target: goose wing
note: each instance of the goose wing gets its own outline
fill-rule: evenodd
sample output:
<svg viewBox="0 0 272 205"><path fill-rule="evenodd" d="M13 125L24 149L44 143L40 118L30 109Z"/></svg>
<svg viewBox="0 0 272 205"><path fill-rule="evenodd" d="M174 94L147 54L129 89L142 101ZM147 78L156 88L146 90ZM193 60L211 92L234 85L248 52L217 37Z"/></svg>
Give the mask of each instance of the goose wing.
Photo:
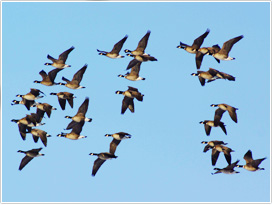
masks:
<svg viewBox="0 0 272 205"><path fill-rule="evenodd" d="M221 53L228 54L235 43L242 39L243 37L243 35L236 37L229 40L224 43L222 49L218 52Z"/></svg>
<svg viewBox="0 0 272 205"><path fill-rule="evenodd" d="M94 163L92 172L92 176L95 176L97 172L100 167L100 166L106 161L99 158L97 158Z"/></svg>
<svg viewBox="0 0 272 205"><path fill-rule="evenodd" d="M72 47L60 54L58 60L62 61L62 63L65 63L67 58L69 54L74 48L73 45Z"/></svg>
<svg viewBox="0 0 272 205"><path fill-rule="evenodd" d="M193 48L198 49L199 49L203 42L205 38L206 38L210 31L211 30L207 29L206 32L194 40L193 44L192 45Z"/></svg>
<svg viewBox="0 0 272 205"><path fill-rule="evenodd" d="M139 42L137 47L136 50L138 51L142 51L144 54L144 51L147 45L148 41L151 31L149 29L147 32L142 38Z"/></svg>
<svg viewBox="0 0 272 205"><path fill-rule="evenodd" d="M110 53L114 53L119 54L119 53L122 48L124 43L128 37L127 34L125 37L115 44L113 48Z"/></svg>

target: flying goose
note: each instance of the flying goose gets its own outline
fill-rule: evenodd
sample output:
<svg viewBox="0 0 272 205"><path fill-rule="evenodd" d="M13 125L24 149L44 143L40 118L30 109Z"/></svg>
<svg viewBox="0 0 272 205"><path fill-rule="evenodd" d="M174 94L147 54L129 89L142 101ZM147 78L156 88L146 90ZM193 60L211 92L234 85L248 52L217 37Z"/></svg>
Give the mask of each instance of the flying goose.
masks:
<svg viewBox="0 0 272 205"><path fill-rule="evenodd" d="M147 32L142 38L139 42L137 48L133 51L126 49L123 51L126 53L130 53L134 55L149 55L145 53L145 51L148 41L151 31L149 29Z"/></svg>
<svg viewBox="0 0 272 205"><path fill-rule="evenodd" d="M51 137L51 135L47 134L48 133L44 131L39 129L33 129L29 132L29 130L27 133L31 133L33 137L34 142L37 143L38 139L40 138L45 147L47 146L47 137Z"/></svg>
<svg viewBox="0 0 272 205"><path fill-rule="evenodd" d="M237 160L237 161L233 163L222 169L218 168L214 168L214 170L218 170L214 173L212 173L212 175L220 173L229 174L236 174L240 172L234 170L234 166L235 168L239 162L239 160Z"/></svg>
<svg viewBox="0 0 272 205"><path fill-rule="evenodd" d="M184 43L180 42L180 45L176 47L179 48L184 49L186 51L193 54L196 54L198 50L204 41L205 37L206 38L210 31L211 30L207 29L206 32L194 40L193 44L190 46Z"/></svg>
<svg viewBox="0 0 272 205"><path fill-rule="evenodd" d="M16 97L20 97L23 98L27 100L32 100L32 101L43 97L45 96L40 96L40 93L44 94L41 90L32 88L29 90L31 90L30 92L24 95L17 94Z"/></svg>
<svg viewBox="0 0 272 205"><path fill-rule="evenodd" d="M102 51L97 49L97 50L99 53L99 55L104 55L110 58L114 58L112 59L119 58L124 58L124 56L119 55L120 50L121 50L123 45L128 37L128 35L125 36L125 37L115 44L113 48L110 52Z"/></svg>
<svg viewBox="0 0 272 205"><path fill-rule="evenodd" d="M66 61L69 54L74 48L73 45L72 47L65 51L59 55L58 59L56 59L49 55L47 55L47 58L53 62L54 63L45 63L45 65L50 65L55 67L59 69L62 69L67 67L71 67L71 65L69 65L65 64Z"/></svg>
<svg viewBox="0 0 272 205"><path fill-rule="evenodd" d="M32 106L37 108L36 112L39 116L43 117L45 112L47 114L48 118L50 118L52 110L56 110L56 108L55 108L49 104L47 103L37 103L34 105Z"/></svg>
<svg viewBox="0 0 272 205"><path fill-rule="evenodd" d="M264 168L260 168L259 165L262 161L266 159L266 157L264 158L253 160L252 155L252 154L251 150L247 150L249 151L244 155L244 159L246 162L246 164L244 165L237 165L237 167L243 168L249 171L253 171L264 170Z"/></svg>
<svg viewBox="0 0 272 205"><path fill-rule="evenodd" d="M110 144L110 153L113 154L115 153L117 147L121 141L122 140L126 139L131 138L131 135L129 133L123 132L117 132L119 133L109 134L104 135L107 137L113 137L113 139L111 143Z"/></svg>
<svg viewBox="0 0 272 205"><path fill-rule="evenodd" d="M224 43L222 49L221 47L220 51L213 54L211 55L215 58L219 60L234 60L235 58L230 57L229 54L230 51L235 43L236 43L244 37L243 35L236 37L229 40Z"/></svg>
<svg viewBox="0 0 272 205"><path fill-rule="evenodd" d="M227 133L224 123L220 121L218 126L215 126L214 123L214 121L204 120L205 121L201 121L200 124L204 124L205 131L207 136L209 136L211 131L211 128L214 127L221 127L221 128L226 135L227 135Z"/></svg>
<svg viewBox="0 0 272 205"><path fill-rule="evenodd" d="M93 168L92 171L92 176L95 176L97 172L100 167L105 161L111 159L116 158L118 157L114 155L114 154L106 152L102 152L100 153L91 153L88 155L96 155L98 157L94 162Z"/></svg>
<svg viewBox="0 0 272 205"><path fill-rule="evenodd" d="M235 81L235 77L231 75L224 73L210 67L208 71L197 71L197 73L193 73L190 75L194 76L198 76L200 83L203 87L205 84L207 79L207 83L211 82L218 79L228 79L230 81Z"/></svg>
<svg viewBox="0 0 272 205"><path fill-rule="evenodd" d="M128 107L133 114L134 112L134 103L133 101L135 97L138 101L142 101L144 95L139 92L138 89L130 86L128 86L128 90L124 91L116 91L116 94L120 94L124 95L124 98L122 102L121 115L122 113L123 115Z"/></svg>
<svg viewBox="0 0 272 205"><path fill-rule="evenodd" d="M35 105L35 101L33 100L27 100L24 98L23 97L21 101L13 100L11 104L12 105L20 104L25 105L25 107L28 109L26 110L30 110L30 107L34 107Z"/></svg>
<svg viewBox="0 0 272 205"><path fill-rule="evenodd" d="M19 167L20 172L34 157L44 156L45 155L38 152L43 149L41 148L37 149L33 149L26 151L18 150L19 153L24 153L25 155L25 156L22 160Z"/></svg>
<svg viewBox="0 0 272 205"><path fill-rule="evenodd" d="M76 140L88 137L86 136L80 135L80 134L82 130L83 124L84 126L85 121L82 121L73 126L72 131L69 133L65 133L61 132L61 134L56 135L59 137L64 137L72 140Z"/></svg>
<svg viewBox="0 0 272 205"><path fill-rule="evenodd" d="M130 73L128 72L129 73L125 74L125 76L120 74L119 76L118 74L118 77L122 77L132 81L145 80L145 78L139 76L140 68L140 66L142 62L137 62L135 66L132 67Z"/></svg>
<svg viewBox="0 0 272 205"><path fill-rule="evenodd" d="M207 29L206 32L194 40L193 44L190 46L184 43L180 42L180 45L176 47L179 48L184 49L186 51L192 54L196 54L195 61L196 59L196 65L197 69L200 69L203 57L203 54L200 52L198 50L203 43L205 38L206 38L210 31L211 30Z"/></svg>
<svg viewBox="0 0 272 205"><path fill-rule="evenodd" d="M218 109L216 109L214 118L214 122L215 126L218 126L223 114L226 112L224 111L228 111L229 114L232 120L237 123L237 117L236 110L238 110L238 108L233 107L229 105L223 103L221 104L212 104L209 106L214 107L218 107Z"/></svg>
<svg viewBox="0 0 272 205"><path fill-rule="evenodd" d="M75 98L74 94L67 92L61 92L57 93L50 93L50 95L56 95L58 96L58 100L62 110L65 110L66 101L66 99L71 107L72 109L73 107L73 99Z"/></svg>
<svg viewBox="0 0 272 205"><path fill-rule="evenodd" d="M38 73L42 76L42 81L39 81L35 80L34 83L38 83L42 84L46 86L50 86L57 85L59 84L54 82L54 81L58 72L62 70L57 68L52 70L47 74L44 70L43 70Z"/></svg>
<svg viewBox="0 0 272 205"><path fill-rule="evenodd" d="M85 64L82 68L75 73L72 80L71 81L67 79L64 77L62 77L62 80L67 82L65 83L67 84L63 83L59 83L59 85L64 85L69 88L71 89L75 89L86 88L84 87L79 85L82 80L83 75L85 72L87 68L87 64Z"/></svg>
<svg viewBox="0 0 272 205"><path fill-rule="evenodd" d="M72 119L72 120L68 125L66 129L66 130L71 129L78 123L79 123L83 121L91 122L93 120L90 118L85 117L85 115L88 109L89 102L89 98L87 96L86 98L79 108L78 111L75 116L71 117L72 116L65 116L65 118Z"/></svg>

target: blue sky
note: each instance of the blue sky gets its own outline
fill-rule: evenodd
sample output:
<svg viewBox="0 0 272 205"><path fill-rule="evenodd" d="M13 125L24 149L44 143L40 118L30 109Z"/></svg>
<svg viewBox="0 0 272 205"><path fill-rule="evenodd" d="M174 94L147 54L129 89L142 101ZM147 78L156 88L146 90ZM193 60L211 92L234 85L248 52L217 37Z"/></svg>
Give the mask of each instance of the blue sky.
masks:
<svg viewBox="0 0 272 205"><path fill-rule="evenodd" d="M270 202L270 38L270 2L97 2L42 2L37 3L2 2L2 158L2 202ZM10 119L19 119L32 112L36 112L35 107L28 111L23 105L10 106L17 94L26 94L30 88L40 89L47 95L37 102L46 102L57 108L49 118L42 119L45 125L40 128L52 135L48 140L48 145L41 151L45 156L34 159L21 171L17 170L24 155L16 151L44 147L40 140L36 145L29 134L24 142L20 137L17 125ZM204 72L210 67L230 74L236 77L236 82L220 80L201 86L197 77L191 76L196 70L194 56L176 47L180 41L190 44L199 36L205 32L208 27L210 31L202 46L222 45L226 41L241 34L245 36L231 49L230 56L235 57L234 61L222 61L219 65L211 56L205 56L201 68ZM243 156L250 149L253 153L253 158L268 157L260 166L264 171L252 172L236 168L241 173L234 175L212 175L211 152L203 153L204 146L201 141L224 140L232 150L232 163L238 159L241 165L245 163ZM156 57L159 61L142 63L140 76L145 77L145 81L132 82L116 76L126 73L125 69L131 58L113 59L98 55L96 49L110 51L115 43L128 34L128 38L121 52L127 48L133 50L148 30L152 31L145 51ZM57 73L56 82L62 82L61 76L71 79L74 73L87 63L88 67L81 83L86 89L72 90L63 86L48 87L33 83L34 80L41 80L40 70L48 72L54 68L43 64L48 61L47 54L55 57L72 46L76 47L70 54L66 62L72 66ZM86 115L94 120L90 123L85 123L82 132L87 138L74 141L56 136L66 127L70 120L63 118L67 115L74 116L86 96L90 98L89 108ZM206 136L203 125L198 123L203 120L213 120L215 109L210 104L226 103L238 108L238 124L234 123L226 112L221 120L226 124L227 136L218 128L213 128L210 136ZM108 152L111 139L103 135L121 131L128 132L132 137L120 143L116 152L117 158L104 163L94 178L90 175L95 158L88 153ZM143 102L135 101L135 114L128 111L121 116L121 104L123 97L114 93L118 90L126 90L128 86L136 87L144 96ZM75 93L74 110L67 105L65 111L61 110L56 97L48 93L66 91ZM220 155L215 167L222 168L227 166L224 156Z"/></svg>

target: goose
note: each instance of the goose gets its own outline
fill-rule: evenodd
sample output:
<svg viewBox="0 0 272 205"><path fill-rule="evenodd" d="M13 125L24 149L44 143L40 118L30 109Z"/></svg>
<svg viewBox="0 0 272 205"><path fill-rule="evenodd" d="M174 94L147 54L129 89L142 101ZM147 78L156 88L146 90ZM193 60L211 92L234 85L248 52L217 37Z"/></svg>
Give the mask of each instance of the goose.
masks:
<svg viewBox="0 0 272 205"><path fill-rule="evenodd" d="M220 173L229 174L236 174L241 172L239 172L234 170L234 166L235 168L239 162L239 160L237 160L237 161L233 163L222 169L218 168L214 168L214 170L218 170L214 173L212 173L212 175Z"/></svg>
<svg viewBox="0 0 272 205"><path fill-rule="evenodd" d="M245 155L244 154L244 159L246 162L246 164L244 165L237 165L237 167L243 168L249 171L253 171L252 172L260 170L264 170L264 168L260 168L259 165L262 161L266 159L266 157L264 158L253 160L252 153L251 149L250 151L249 149Z"/></svg>
<svg viewBox="0 0 272 205"><path fill-rule="evenodd" d="M72 47L65 51L59 55L58 59L56 59L49 55L47 55L47 58L53 62L54 63L45 63L45 65L50 65L55 67L59 69L62 69L67 67L71 67L71 65L69 65L65 64L66 61L69 54L74 48L73 45Z"/></svg>
<svg viewBox="0 0 272 205"><path fill-rule="evenodd" d="M34 142L37 143L38 139L40 138L45 147L47 146L47 137L51 137L51 135L47 134L48 133L44 131L39 129L33 129L29 132L29 130L27 133L31 133L33 137Z"/></svg>
<svg viewBox="0 0 272 205"><path fill-rule="evenodd" d="M124 91L116 91L116 94L120 94L124 95L124 98L122 102L121 115L122 113L123 115L128 107L133 114L134 112L134 103L133 101L135 97L138 101L143 101L143 97L144 95L139 92L138 89L130 86L128 86L128 90Z"/></svg>
<svg viewBox="0 0 272 205"><path fill-rule="evenodd" d="M220 51L213 54L211 55L215 58L219 60L226 60L224 61L234 60L235 58L229 56L229 53L235 43L236 43L244 37L245 36L241 35L240 36L233 38L225 42L224 42L223 46L220 50Z"/></svg>
<svg viewBox="0 0 272 205"><path fill-rule="evenodd" d="M94 155L98 157L94 162L92 173L92 176L95 176L98 170L105 161L111 159L116 158L118 157L113 154L108 152L102 152L100 153L91 153L88 155Z"/></svg>
<svg viewBox="0 0 272 205"><path fill-rule="evenodd" d="M71 107L72 109L73 107L73 99L77 97L74 96L74 94L67 92L61 92L57 93L50 93L50 95L56 95L58 96L58 100L62 110L65 110L66 103L66 99Z"/></svg>
<svg viewBox="0 0 272 205"><path fill-rule="evenodd" d="M52 70L47 74L44 70L43 70L38 73L42 76L42 81L35 80L34 83L39 83L44 85L46 86L50 86L57 85L59 84L54 82L54 81L58 72L62 70L57 68Z"/></svg>
<svg viewBox="0 0 272 205"><path fill-rule="evenodd" d="M230 153L235 151L233 150L232 149L221 144L219 144L215 145L212 149L212 154L211 156L212 164L214 167L216 163L219 156L220 152L223 152L226 160L229 165L231 164L231 155Z"/></svg>
<svg viewBox="0 0 272 205"><path fill-rule="evenodd" d="M37 103L34 105L32 106L37 108L36 114L37 113L39 116L43 117L44 115L44 113L46 113L48 117L49 118L50 118L52 110L58 110L51 105L47 103Z"/></svg>
<svg viewBox="0 0 272 205"><path fill-rule="evenodd" d="M104 55L108 57L113 59L118 58L124 58L124 56L119 55L120 50L121 50L123 45L128 37L128 35L125 36L125 37L115 44L113 48L110 52L102 51L97 49L97 50L99 53L99 55Z"/></svg>
<svg viewBox="0 0 272 205"><path fill-rule="evenodd" d="M223 114L226 112L224 111L228 111L228 112L232 120L236 123L237 123L237 117L236 110L238 110L238 108L233 107L227 104L221 103L223 104L212 104L209 106L214 107L218 107L218 109L216 109L214 118L214 122L215 126L218 126Z"/></svg>
<svg viewBox="0 0 272 205"><path fill-rule="evenodd" d="M231 75L224 73L210 67L208 71L197 71L197 73L193 73L190 75L194 76L198 76L200 83L203 87L205 84L207 79L207 83L211 82L218 79L228 79L230 81L235 81L235 77Z"/></svg>
<svg viewBox="0 0 272 205"><path fill-rule="evenodd" d="M190 46L184 43L180 42L180 45L176 47L179 48L184 49L186 51L192 54L196 54L198 50L204 41L205 37L206 38L210 31L208 28L202 35L195 39L192 45Z"/></svg>
<svg viewBox="0 0 272 205"><path fill-rule="evenodd" d="M59 85L64 85L69 88L71 89L75 89L86 88L84 87L79 85L82 80L83 75L85 72L87 68L87 64L85 64L82 68L75 73L72 80L71 81L67 79L64 77L62 77L62 80L67 82L65 83L67 84L63 83L59 83Z"/></svg>
<svg viewBox="0 0 272 205"><path fill-rule="evenodd" d="M118 74L118 77L122 77L127 79L131 81L134 81L145 80L145 78L139 76L140 68L140 66L142 62L137 62L136 65L135 65L131 68L131 72L130 73L128 72L125 76L120 74L119 76Z"/></svg>
<svg viewBox="0 0 272 205"><path fill-rule="evenodd" d="M134 55L148 55L150 54L146 54L145 51L148 41L151 31L149 29L147 32L142 38L139 42L137 47L134 51L128 50L130 49L125 49L124 52L126 53L130 53Z"/></svg>
<svg viewBox="0 0 272 205"><path fill-rule="evenodd" d="M30 107L34 107L35 105L35 101L33 100L27 100L24 98L23 97L21 101L15 100L13 100L11 104L12 105L20 104L25 105L25 107L28 109L26 110L30 110Z"/></svg>
<svg viewBox="0 0 272 205"><path fill-rule="evenodd" d="M217 127L219 126L227 136L227 133L224 123L220 121L218 126L216 126L214 125L214 121L206 120L203 121L201 121L200 124L204 124L205 131L207 136L209 136L211 131L212 126L213 127Z"/></svg>
<svg viewBox="0 0 272 205"><path fill-rule="evenodd" d="M80 135L80 134L82 130L83 124L84 126L85 121L80 121L82 122L75 124L77 125L74 125L71 132L69 133L65 133L61 132L61 134L56 135L59 137L64 137L72 140L76 140L88 137L86 136Z"/></svg>
<svg viewBox="0 0 272 205"><path fill-rule="evenodd" d="M200 143L205 144L207 145L205 146L203 152L207 152L208 150L213 148L214 146L219 145L226 145L228 144L223 142L223 141L214 140L212 141L203 141Z"/></svg>
<svg viewBox="0 0 272 205"><path fill-rule="evenodd" d="M139 92L138 89L130 86L128 86L128 90L124 91L116 91L116 94L121 94L127 97L131 98L135 98L139 101L143 101L143 97L144 95Z"/></svg>
<svg viewBox="0 0 272 205"><path fill-rule="evenodd" d="M111 143L110 144L110 153L113 154L115 153L117 147L120 143L122 140L126 139L131 138L131 135L129 133L123 132L117 132L119 133L109 134L104 135L107 137L113 137L113 139Z"/></svg>
<svg viewBox="0 0 272 205"><path fill-rule="evenodd" d="M90 118L85 117L85 115L88 109L89 102L89 98L87 96L86 98L79 108L78 111L75 116L71 117L72 116L65 116L65 118L72 119L72 122L69 123L66 129L67 130L72 129L74 125L75 126L78 122L79 123L83 121L90 122L93 120Z"/></svg>
<svg viewBox="0 0 272 205"><path fill-rule="evenodd" d="M40 149L33 149L26 151L18 150L17 152L26 154L25 155L25 156L22 160L19 167L20 172L34 157L44 156L45 155L38 152L42 150L42 148L38 148Z"/></svg>
<svg viewBox="0 0 272 205"><path fill-rule="evenodd" d="M176 47L179 48L183 49L189 53L194 54L196 54L195 61L196 59L196 65L197 69L200 69L202 61L204 55L200 52L198 50L203 43L205 38L206 38L210 31L208 28L205 33L204 33L200 36L194 40L193 44L191 46L181 42L180 41L180 45Z"/></svg>
<svg viewBox="0 0 272 205"><path fill-rule="evenodd" d="M41 90L32 88L29 90L31 90L30 92L24 95L17 94L16 97L20 97L27 100L32 100L32 101L43 97L45 96L40 96L40 93L44 94Z"/></svg>

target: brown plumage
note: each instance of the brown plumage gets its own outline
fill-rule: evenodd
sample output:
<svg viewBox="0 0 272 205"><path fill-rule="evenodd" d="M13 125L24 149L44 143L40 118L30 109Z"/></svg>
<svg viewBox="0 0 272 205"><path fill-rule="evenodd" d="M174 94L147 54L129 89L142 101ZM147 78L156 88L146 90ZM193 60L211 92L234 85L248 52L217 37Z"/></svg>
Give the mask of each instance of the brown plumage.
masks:
<svg viewBox="0 0 272 205"><path fill-rule="evenodd" d="M235 151L233 150L232 149L221 144L218 144L214 146L212 150L211 161L212 159L212 164L214 167L216 163L219 156L220 152L223 152L226 160L230 166L231 162L231 155L230 153Z"/></svg>
<svg viewBox="0 0 272 205"><path fill-rule="evenodd" d="M114 154L115 152L117 147L122 140L126 139L131 138L131 135L129 133L123 132L117 132L119 133L109 134L104 135L107 137L113 137L113 139L111 143L110 144L110 153Z"/></svg>
<svg viewBox="0 0 272 205"><path fill-rule="evenodd" d="M134 55L149 55L145 53L145 51L148 41L151 31L149 29L147 32L142 38L139 42L136 49L133 51L126 49L123 51L126 53L130 53Z"/></svg>
<svg viewBox="0 0 272 205"><path fill-rule="evenodd" d="M104 55L110 58L124 58L124 56L119 55L120 50L122 49L123 45L128 37L127 34L125 37L115 44L113 48L110 52L102 51L97 49L97 50L99 53L99 55Z"/></svg>
<svg viewBox="0 0 272 205"><path fill-rule="evenodd" d="M67 82L65 83L67 84L63 83L59 83L59 85L64 85L69 88L71 89L75 89L86 88L82 86L80 86L80 82L82 81L83 75L84 74L86 70L88 65L86 63L82 68L75 73L72 80L71 81L67 79L64 77L62 77L62 80Z"/></svg>
<svg viewBox="0 0 272 205"><path fill-rule="evenodd" d="M203 121L201 121L200 124L204 124L205 131L207 136L209 136L211 131L212 126L213 127L217 127L219 126L227 136L227 133L224 123L220 121L218 126L216 126L214 125L214 121L206 120Z"/></svg>
<svg viewBox="0 0 272 205"><path fill-rule="evenodd" d="M50 95L56 95L58 96L58 100L62 110L65 110L66 103L66 99L68 102L72 109L73 107L73 99L75 98L74 94L67 92L60 92L58 93L50 93Z"/></svg>
<svg viewBox="0 0 272 205"><path fill-rule="evenodd" d="M45 65L50 65L55 67L59 69L62 69L67 67L71 67L70 65L66 65L65 63L67 59L69 54L74 48L73 45L72 47L65 51L59 55L58 59L56 59L49 55L47 55L47 58L53 62L54 63L45 63Z"/></svg>
<svg viewBox="0 0 272 205"><path fill-rule="evenodd" d="M253 160L252 154L251 150L248 150L246 154L244 156L244 160L246 161L246 165L237 165L237 167L241 167L249 171L253 171L264 170L264 168L260 168L259 165L262 161L266 159L266 157L264 158Z"/></svg>
<svg viewBox="0 0 272 205"><path fill-rule="evenodd" d="M229 53L235 43L236 43L243 38L243 35L236 37L229 40L224 43L222 48L221 48L219 52L212 54L213 57L219 60L233 60L236 58L229 57Z"/></svg>
<svg viewBox="0 0 272 205"><path fill-rule="evenodd" d="M43 70L38 73L42 76L42 81L39 81L35 80L34 83L38 83L42 84L46 86L50 86L57 85L59 84L54 82L54 81L58 72L62 70L57 68L52 70L47 74L44 70Z"/></svg>
<svg viewBox="0 0 272 205"><path fill-rule="evenodd" d="M224 111L228 111L228 112L232 120L237 123L238 122L237 117L236 110L238 110L238 108L233 107L227 104L221 103L223 104L212 104L211 107L218 107L218 109L216 109L214 118L214 122L215 126L218 126L223 114L226 112Z"/></svg>

